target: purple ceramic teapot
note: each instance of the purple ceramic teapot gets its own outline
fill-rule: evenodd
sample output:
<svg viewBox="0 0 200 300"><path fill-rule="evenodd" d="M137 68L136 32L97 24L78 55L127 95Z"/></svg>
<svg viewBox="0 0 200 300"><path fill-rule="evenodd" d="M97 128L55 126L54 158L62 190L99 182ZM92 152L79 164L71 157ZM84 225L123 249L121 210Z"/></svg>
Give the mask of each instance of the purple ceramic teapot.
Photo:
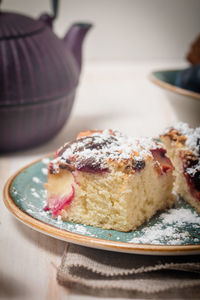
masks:
<svg viewBox="0 0 200 300"><path fill-rule="evenodd" d="M54 15L43 14L36 20L24 15L8 12L0 12L0 122L0 152L13 151L26 148L40 144L48 140L56 134L62 127L70 114L74 100L76 88L78 83L81 67L81 61L82 43L87 32L92 24L79 23L73 24L63 39L59 39L52 31L52 24L56 14L57 1L53 1L54 9Z"/></svg>

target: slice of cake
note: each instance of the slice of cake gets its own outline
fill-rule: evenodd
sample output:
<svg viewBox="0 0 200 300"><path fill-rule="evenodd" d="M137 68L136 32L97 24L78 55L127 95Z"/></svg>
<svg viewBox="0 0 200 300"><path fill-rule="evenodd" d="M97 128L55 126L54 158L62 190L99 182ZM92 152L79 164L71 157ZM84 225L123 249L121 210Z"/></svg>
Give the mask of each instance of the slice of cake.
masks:
<svg viewBox="0 0 200 300"><path fill-rule="evenodd" d="M176 178L174 187L175 191L183 197L183 199L196 209L200 214L200 127L195 129L189 128L187 124L183 123L179 123L172 127L167 129L165 133L160 136L161 141L164 143L167 149L167 152L175 167L175 176Z"/></svg>
<svg viewBox="0 0 200 300"><path fill-rule="evenodd" d="M102 131L88 131L80 133L76 140L71 142L67 143L57 151L54 160L50 162L48 170L48 181L45 185L48 194L46 210L50 210L53 217L61 216L63 220L89 225L122 231L126 231L133 230L145 221L150 219L158 210L164 209L172 206L175 200L172 194L173 178L173 167L169 158L165 155L166 151L160 143L147 138L136 139L127 137L116 131L108 130Z"/></svg>

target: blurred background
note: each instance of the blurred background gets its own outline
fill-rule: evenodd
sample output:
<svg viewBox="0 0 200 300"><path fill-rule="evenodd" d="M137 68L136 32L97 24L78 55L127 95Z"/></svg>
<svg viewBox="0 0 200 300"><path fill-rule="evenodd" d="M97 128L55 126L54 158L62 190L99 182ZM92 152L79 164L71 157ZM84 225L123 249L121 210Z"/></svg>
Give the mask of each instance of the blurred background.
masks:
<svg viewBox="0 0 200 300"><path fill-rule="evenodd" d="M59 10L54 29L57 34L62 37L71 23L75 21L88 21L94 23L95 27L91 32L84 47L85 61L109 61L120 60L124 61L137 60L160 59L180 59L184 57L188 50L190 44L198 34L200 29L200 0L99 0L60 0ZM3 10L14 10L18 12L37 17L43 12L52 12L50 0L4 0L1 6Z"/></svg>

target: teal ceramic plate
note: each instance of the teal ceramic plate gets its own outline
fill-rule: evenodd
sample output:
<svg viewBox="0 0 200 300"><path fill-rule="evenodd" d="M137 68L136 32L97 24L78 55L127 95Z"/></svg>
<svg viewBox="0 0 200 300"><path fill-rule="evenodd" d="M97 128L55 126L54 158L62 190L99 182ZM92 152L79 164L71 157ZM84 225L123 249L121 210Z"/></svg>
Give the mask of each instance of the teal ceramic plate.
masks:
<svg viewBox="0 0 200 300"><path fill-rule="evenodd" d="M185 204L183 200L178 199L176 206L172 209L162 212L157 213L149 222L140 227L135 232L121 232L113 230L108 230L91 226L87 226L75 223L66 222L59 219L53 219L50 213L43 210L45 205L46 193L43 185L47 179L47 165L50 158L45 158L31 164L20 170L7 181L4 190L4 201L8 209L20 220L27 225L45 234L70 242L90 247L115 251L133 253L159 255L176 255L195 254L200 253L200 217L189 205Z"/></svg>
<svg viewBox="0 0 200 300"><path fill-rule="evenodd" d="M180 70L162 70L158 71L155 71L150 74L150 80L155 84L160 87L180 95L186 96L188 98L192 98L198 100L200 100L200 94L198 93L175 86L175 81L177 74Z"/></svg>

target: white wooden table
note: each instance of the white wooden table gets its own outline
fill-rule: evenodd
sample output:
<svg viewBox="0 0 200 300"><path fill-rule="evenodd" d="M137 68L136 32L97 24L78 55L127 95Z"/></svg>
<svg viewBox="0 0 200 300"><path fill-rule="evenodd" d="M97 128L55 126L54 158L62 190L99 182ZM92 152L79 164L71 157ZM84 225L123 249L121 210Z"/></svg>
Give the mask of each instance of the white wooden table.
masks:
<svg viewBox="0 0 200 300"><path fill-rule="evenodd" d="M70 120L58 135L51 141L43 145L33 149L7 155L0 155L0 188L1 192L0 213L0 299L13 299L18 300L31 299L54 299L58 300L63 299L98 299L94 297L75 295L65 288L58 285L56 281L56 268L60 263L62 254L64 250L65 243L37 232L27 227L18 221L8 212L3 203L2 192L5 181L16 171L23 166L39 157L55 150L66 141L74 138L78 132L85 129L100 128L114 128L119 129L126 134L146 136L156 135L163 129L178 119L166 98L164 92L148 81L147 76L152 69L163 68L175 68L185 64L182 62L166 61L164 62L154 61L143 63L106 63L90 64L86 65L82 73L80 85L78 90L75 105Z"/></svg>

